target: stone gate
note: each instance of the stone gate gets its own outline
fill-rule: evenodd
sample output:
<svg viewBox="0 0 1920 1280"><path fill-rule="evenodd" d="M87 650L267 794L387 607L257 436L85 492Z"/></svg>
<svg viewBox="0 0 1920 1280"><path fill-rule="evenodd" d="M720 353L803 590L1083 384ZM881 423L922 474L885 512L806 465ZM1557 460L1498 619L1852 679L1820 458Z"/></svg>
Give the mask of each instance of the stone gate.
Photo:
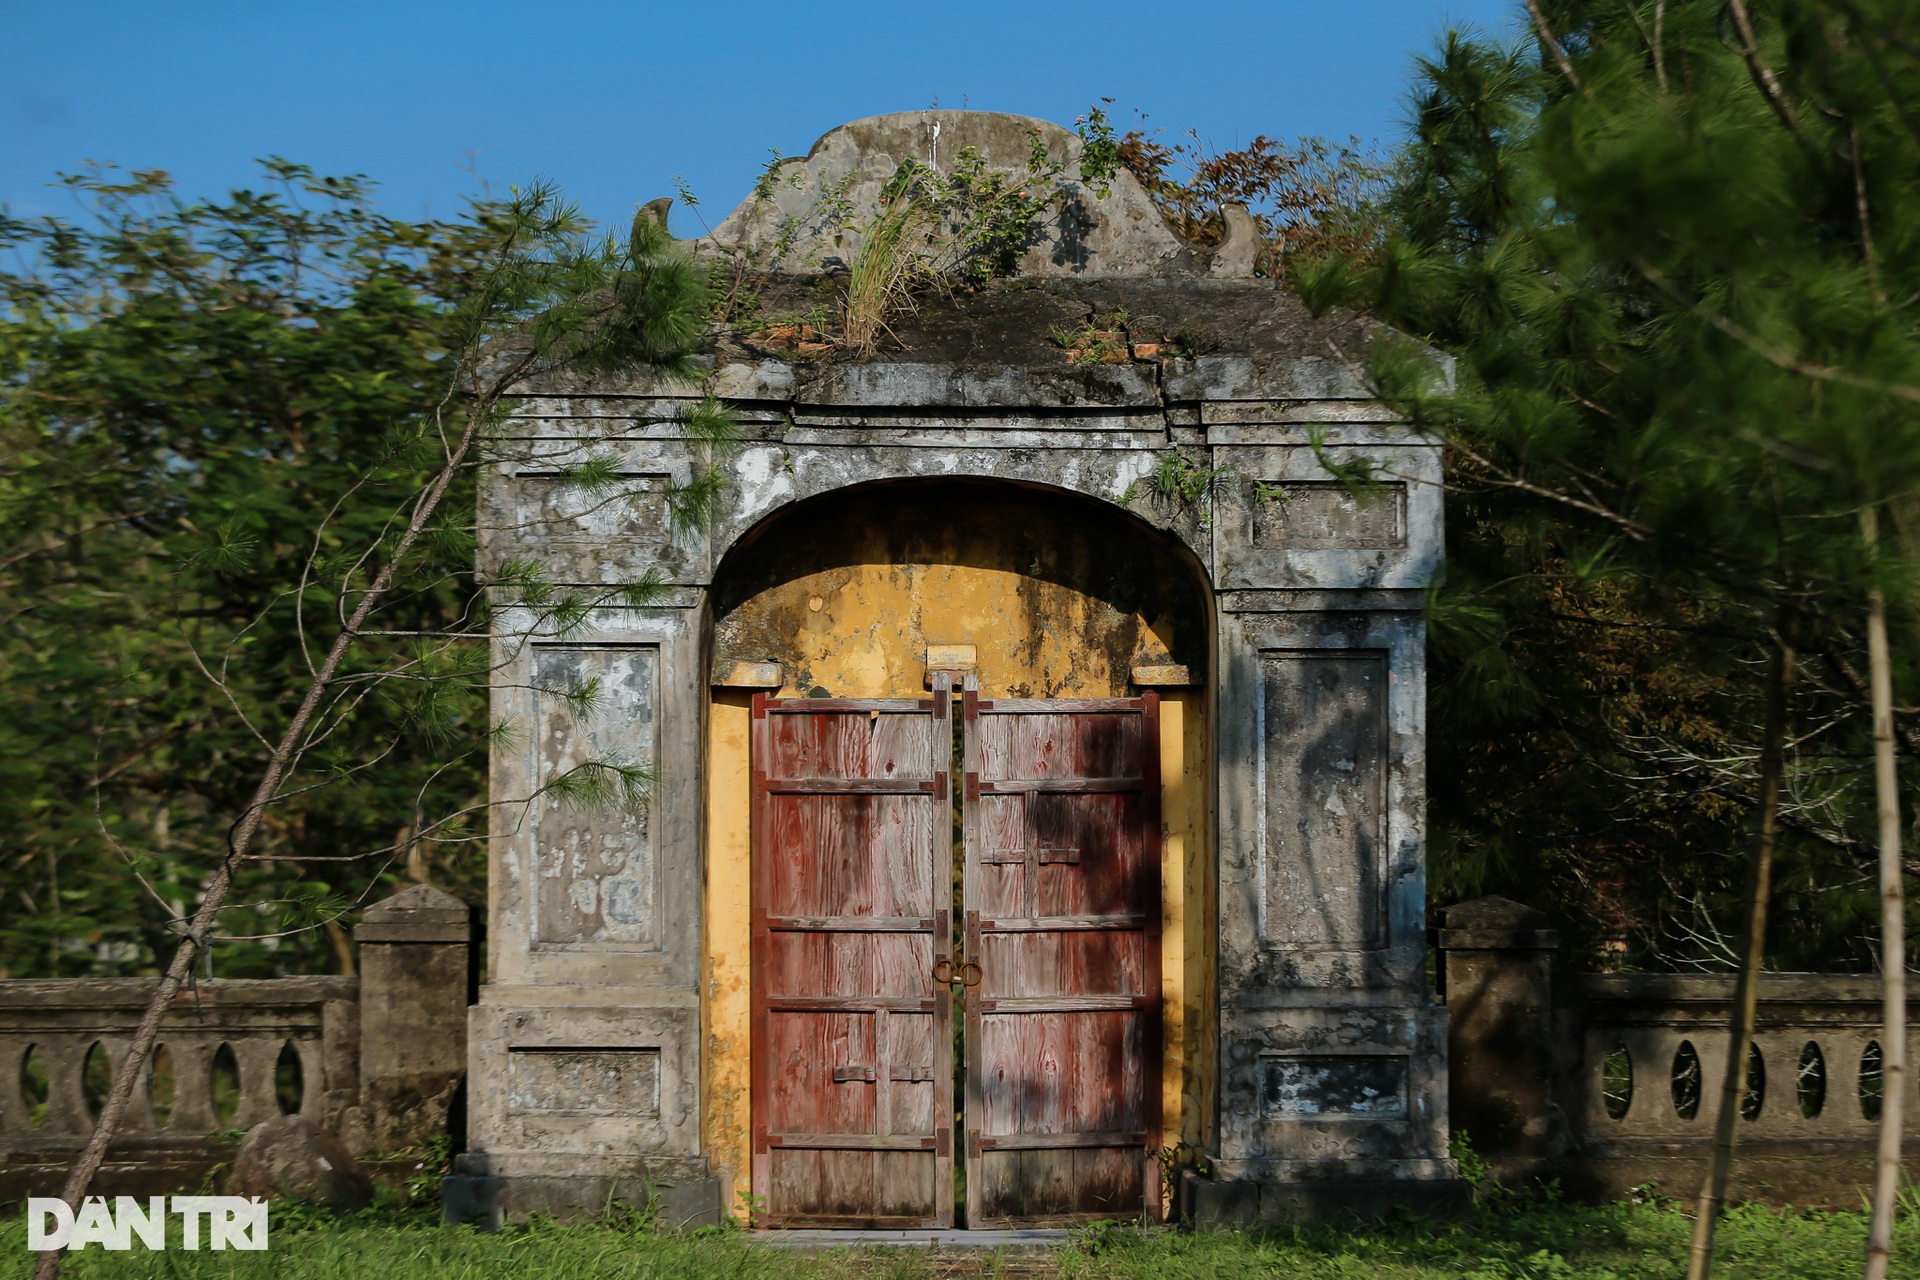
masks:
<svg viewBox="0 0 1920 1280"><path fill-rule="evenodd" d="M659 1196L681 1221L750 1209L768 1225L1054 1223L1180 1211L1245 1220L1440 1202L1460 1190L1447 1146L1446 1021L1425 976L1423 599L1442 552L1438 451L1370 400L1360 373L1377 332L1355 318L1317 318L1254 266L1251 224L1235 209L1219 247L1183 242L1125 173L1104 194L1078 185L1011 278L896 310L874 354L857 359L816 333L843 290L855 243L820 214L824 194L857 224L905 158L946 170L970 148L991 167L1019 170L1036 135L1058 155L1079 145L1065 129L1016 117L932 110L839 127L775 172L696 252L755 256L754 297L714 339L706 389L646 379L556 383L525 399L483 496L481 570L531 558L570 585L664 584L645 608L607 607L563 635L502 615L494 714L516 728L494 752L488 969L470 1020L469 1147L448 1184L450 1212L512 1217ZM544 780L592 758L650 766L657 780L644 813L612 815L533 798ZM689 445L676 420L708 390L726 401L748 438L722 457ZM672 488L712 465L728 479L719 513L691 530L671 519ZM566 464L589 453L617 460L618 498L570 483ZM1374 478L1357 487L1332 470L1353 462Z"/></svg>

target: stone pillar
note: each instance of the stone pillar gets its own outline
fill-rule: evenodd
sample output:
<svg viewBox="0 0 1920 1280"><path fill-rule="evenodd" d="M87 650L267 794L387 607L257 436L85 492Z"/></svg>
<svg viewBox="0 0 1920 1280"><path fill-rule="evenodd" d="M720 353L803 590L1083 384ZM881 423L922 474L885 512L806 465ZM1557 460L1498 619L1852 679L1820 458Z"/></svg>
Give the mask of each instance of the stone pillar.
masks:
<svg viewBox="0 0 1920 1280"><path fill-rule="evenodd" d="M452 895L427 885L415 885L367 909L355 930L360 966L360 1104L348 1140L359 1152L374 1153L408 1147L448 1131L450 1107L467 1071L467 1035L472 909Z"/></svg>
<svg viewBox="0 0 1920 1280"><path fill-rule="evenodd" d="M1552 1095L1553 1064L1551 955L1560 941L1541 912L1501 897L1488 897L1445 908L1437 934L1442 987L1449 1015L1449 1108L1454 1133L1465 1132L1477 1154L1488 1160L1501 1180L1526 1178L1563 1151L1566 1126Z"/></svg>
<svg viewBox="0 0 1920 1280"><path fill-rule="evenodd" d="M1303 361L1250 366L1247 384L1227 384L1205 360L1166 376L1166 395L1200 400L1215 465L1239 478L1213 490L1218 614L1218 1107L1212 1183L1195 1182L1190 1212L1201 1223L1458 1211L1471 1202L1448 1148L1446 1016L1427 981L1425 592L1443 555L1440 456L1423 441L1369 427L1307 428L1306 422L1358 423L1367 389L1352 373ZM1368 467L1384 481L1362 500L1330 478L1325 464L1342 458ZM1311 377L1319 404L1290 402Z"/></svg>

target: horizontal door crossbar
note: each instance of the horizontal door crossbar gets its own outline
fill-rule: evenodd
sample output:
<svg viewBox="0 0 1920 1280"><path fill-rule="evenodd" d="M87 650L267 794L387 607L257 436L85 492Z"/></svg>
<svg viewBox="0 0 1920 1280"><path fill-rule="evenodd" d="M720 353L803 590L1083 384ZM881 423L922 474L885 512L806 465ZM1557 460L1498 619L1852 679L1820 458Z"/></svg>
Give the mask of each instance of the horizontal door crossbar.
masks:
<svg viewBox="0 0 1920 1280"><path fill-rule="evenodd" d="M867 1216L790 1213L786 1214L768 1214L764 1219L765 1228L771 1229L896 1230L916 1230L927 1229L933 1220L919 1217L875 1215Z"/></svg>
<svg viewBox="0 0 1920 1280"><path fill-rule="evenodd" d="M978 924L982 933L996 932L1005 933L1109 931L1141 930L1148 926L1148 918L1137 915L1112 916L1038 917L1020 917L982 918Z"/></svg>
<svg viewBox="0 0 1920 1280"><path fill-rule="evenodd" d="M1141 711L1145 705L1143 699L1033 699L997 698L976 700L975 707L979 713L1024 714L1102 713L1107 714L1121 714Z"/></svg>
<svg viewBox="0 0 1920 1280"><path fill-rule="evenodd" d="M1118 995L1079 995L1074 996L1017 997L979 1000L978 1007L983 1014L999 1014L1003 1015L1057 1013L1130 1011L1151 1009L1158 1005L1158 997Z"/></svg>
<svg viewBox="0 0 1920 1280"><path fill-rule="evenodd" d="M932 931L936 925L932 918L864 916L771 916L766 918L765 927L773 932L924 933Z"/></svg>
<svg viewBox="0 0 1920 1280"><path fill-rule="evenodd" d="M933 1151L936 1144L935 1136L891 1136L844 1134L795 1134L775 1135L769 1134L766 1145L772 1148L833 1150L914 1151Z"/></svg>
<svg viewBox="0 0 1920 1280"><path fill-rule="evenodd" d="M1091 1148L1144 1148L1148 1138L1144 1132L1098 1132L1094 1133L976 1136L973 1141L974 1151L1004 1151Z"/></svg>
<svg viewBox="0 0 1920 1280"><path fill-rule="evenodd" d="M1121 794L1143 791L1145 784L1141 778L1114 777L1109 778L1000 779L978 781L977 787L979 794Z"/></svg>
<svg viewBox="0 0 1920 1280"><path fill-rule="evenodd" d="M834 1067L832 1075L835 1083L859 1082L872 1083L877 1082L877 1068L871 1065L851 1065ZM894 1066L890 1068L888 1079L897 1082L918 1083L931 1082L934 1078L932 1066Z"/></svg>
<svg viewBox="0 0 1920 1280"><path fill-rule="evenodd" d="M814 698L778 699L764 699L762 704L767 714L870 713L898 714L929 713L934 709L933 699L848 699Z"/></svg>
<svg viewBox="0 0 1920 1280"><path fill-rule="evenodd" d="M766 1006L771 1012L841 1012L868 1013L884 1010L891 1012L931 1013L935 1006L933 1000L919 997L858 996L850 997L816 996L783 996L767 995Z"/></svg>
<svg viewBox="0 0 1920 1280"><path fill-rule="evenodd" d="M881 794L932 795L938 791L938 782L934 779L852 778L816 778L765 778L760 782L763 789L772 794L824 795Z"/></svg>

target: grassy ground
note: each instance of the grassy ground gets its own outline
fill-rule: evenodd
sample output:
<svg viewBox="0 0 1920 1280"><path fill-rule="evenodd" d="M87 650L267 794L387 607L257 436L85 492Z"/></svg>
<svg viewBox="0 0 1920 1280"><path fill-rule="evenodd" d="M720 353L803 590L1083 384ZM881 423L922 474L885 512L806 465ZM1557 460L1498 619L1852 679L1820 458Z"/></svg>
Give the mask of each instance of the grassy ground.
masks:
<svg viewBox="0 0 1920 1280"><path fill-rule="evenodd" d="M1690 1223L1677 1209L1655 1205L1620 1205L1592 1208L1537 1203L1482 1209L1469 1221L1452 1224L1405 1222L1362 1228L1313 1227L1249 1233L1186 1233L1113 1227L1081 1231L1063 1249L1007 1255L880 1250L803 1254L756 1244L737 1230L658 1234L641 1222L612 1227L543 1225L491 1235L445 1230L420 1217L388 1215L335 1220L279 1212L265 1253L89 1250L69 1258L65 1274L79 1280L129 1280L133 1277L254 1280L441 1280L945 1280L962 1277L1042 1277L1063 1280L1239 1280L1270 1276L1302 1280L1647 1280L1681 1276ZM1735 1209L1720 1229L1717 1274L1748 1280L1811 1280L1858 1275L1866 1222L1862 1216ZM1893 1274L1920 1280L1920 1216L1901 1226ZM0 1223L0 1255L25 1274L25 1225L18 1219Z"/></svg>

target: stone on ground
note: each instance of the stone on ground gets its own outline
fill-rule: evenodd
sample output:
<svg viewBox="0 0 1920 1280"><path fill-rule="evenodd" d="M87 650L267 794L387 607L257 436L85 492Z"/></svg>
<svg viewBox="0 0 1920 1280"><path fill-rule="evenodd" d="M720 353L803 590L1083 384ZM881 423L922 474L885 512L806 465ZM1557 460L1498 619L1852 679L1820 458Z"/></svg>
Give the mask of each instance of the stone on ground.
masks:
<svg viewBox="0 0 1920 1280"><path fill-rule="evenodd" d="M228 1182L228 1194L266 1198L296 1200L325 1205L339 1212L365 1208L373 1198L373 1183L339 1138L300 1116L283 1116L255 1125L245 1136Z"/></svg>

